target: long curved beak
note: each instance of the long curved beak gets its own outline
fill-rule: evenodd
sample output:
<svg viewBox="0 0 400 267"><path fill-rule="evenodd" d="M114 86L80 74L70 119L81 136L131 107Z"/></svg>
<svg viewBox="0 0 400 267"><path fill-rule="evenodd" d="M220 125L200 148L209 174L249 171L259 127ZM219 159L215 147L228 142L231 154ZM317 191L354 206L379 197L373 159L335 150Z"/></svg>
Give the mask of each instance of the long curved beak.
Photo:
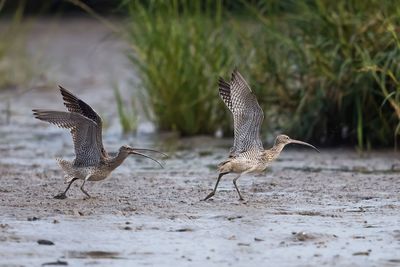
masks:
<svg viewBox="0 0 400 267"><path fill-rule="evenodd" d="M152 160L158 163L161 167L162 168L164 168L164 166L157 160L151 157L141 153L137 151L132 149L129 153L130 154L134 154L139 155Z"/></svg>
<svg viewBox="0 0 400 267"><path fill-rule="evenodd" d="M308 146L314 149L319 153L321 152L317 149L317 148L312 145L308 143L304 142L298 140L290 139L289 143L294 143L303 145Z"/></svg>
<svg viewBox="0 0 400 267"><path fill-rule="evenodd" d="M140 148L135 148L136 151L146 151L158 153L164 156L165 157L169 157L168 155L164 153L157 150L150 149Z"/></svg>

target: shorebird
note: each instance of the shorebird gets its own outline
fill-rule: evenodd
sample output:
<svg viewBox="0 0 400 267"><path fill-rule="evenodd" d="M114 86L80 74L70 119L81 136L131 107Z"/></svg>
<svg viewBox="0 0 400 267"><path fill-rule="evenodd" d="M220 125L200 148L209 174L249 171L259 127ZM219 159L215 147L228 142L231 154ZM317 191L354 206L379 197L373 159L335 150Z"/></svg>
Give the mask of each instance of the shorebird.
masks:
<svg viewBox="0 0 400 267"><path fill-rule="evenodd" d="M130 155L139 155L150 159L156 162L162 167L161 163L155 159L138 151L147 151L160 153L165 156L165 154L156 150L148 149L134 148L127 145L121 146L116 156L110 156L104 148L102 140L102 119L90 106L67 90L59 85L59 88L68 112L60 111L36 109L32 110L35 117L40 120L48 122L62 128L69 129L72 136L76 158L72 161L68 161L63 159L57 159L59 165L64 173L65 183L69 183L64 192L58 194L53 198L60 199L66 199L66 194L73 182L79 179L84 180L80 188L83 193L89 198L91 197L84 188L86 181L98 181L103 180L109 176L112 171L122 164L125 159Z"/></svg>
<svg viewBox="0 0 400 267"><path fill-rule="evenodd" d="M240 73L235 69L232 74L230 84L220 77L218 83L220 96L233 115L234 125L234 142L230 152L229 158L218 165L219 174L214 188L212 192L206 196L205 201L215 195L221 177L229 173L237 173L238 175L233 179L233 183L241 201L243 198L237 186L236 182L240 176L244 174L264 171L272 161L276 159L286 144L294 143L309 146L318 151L318 149L307 143L289 138L287 135L278 135L275 140L274 146L268 150L264 150L262 142L260 138L260 129L264 117L262 108L259 105L256 97L247 83Z"/></svg>

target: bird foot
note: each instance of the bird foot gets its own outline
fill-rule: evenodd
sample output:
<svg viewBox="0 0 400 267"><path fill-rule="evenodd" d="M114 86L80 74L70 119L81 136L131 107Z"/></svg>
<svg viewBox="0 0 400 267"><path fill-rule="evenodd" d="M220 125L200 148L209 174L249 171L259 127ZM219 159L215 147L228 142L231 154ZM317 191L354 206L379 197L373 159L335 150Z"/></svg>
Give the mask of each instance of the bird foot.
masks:
<svg viewBox="0 0 400 267"><path fill-rule="evenodd" d="M212 192L210 194L206 196L207 197L202 200L205 201L214 196L214 194L216 193Z"/></svg>
<svg viewBox="0 0 400 267"><path fill-rule="evenodd" d="M85 198L84 199L86 200L91 198L91 194L90 196L81 186L81 191L85 194Z"/></svg>
<svg viewBox="0 0 400 267"><path fill-rule="evenodd" d="M66 199L67 197L65 193L60 193L56 195L52 198L57 199Z"/></svg>
<svg viewBox="0 0 400 267"><path fill-rule="evenodd" d="M88 200L93 198L91 195L87 194L86 195L83 199L84 200Z"/></svg>
<svg viewBox="0 0 400 267"><path fill-rule="evenodd" d="M239 201L246 201L241 197L240 196Z"/></svg>

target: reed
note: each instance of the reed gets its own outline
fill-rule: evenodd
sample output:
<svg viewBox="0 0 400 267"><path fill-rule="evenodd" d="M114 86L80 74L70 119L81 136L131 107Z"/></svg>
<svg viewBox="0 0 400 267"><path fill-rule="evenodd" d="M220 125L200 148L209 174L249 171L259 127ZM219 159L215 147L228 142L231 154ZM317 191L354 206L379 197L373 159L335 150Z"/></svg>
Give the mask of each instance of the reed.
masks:
<svg viewBox="0 0 400 267"><path fill-rule="evenodd" d="M235 64L235 40L225 23L222 6L222 1L214 1L166 0L164 1L126 1L124 5L128 8L129 20L127 28L128 38L131 45L129 57L138 74L141 81L141 87L148 96L149 104L155 115L155 119L160 130L176 131L184 135L207 134L213 134L218 128L229 123L222 123L225 112L218 97L217 82L218 75L230 72Z"/></svg>
<svg viewBox="0 0 400 267"><path fill-rule="evenodd" d="M339 144L355 145L360 149L381 146L395 146L400 140L399 97L400 58L399 39L400 5L395 1L318 0L298 1L272 1L268 0L231 2L215 1L166 0L162 1L126 1L122 2L128 13L127 34L130 45L129 57L141 80L141 87L155 115L155 119L161 130L175 130L184 135L213 134L218 129L228 129L231 120L218 96L216 81L219 75L226 77L236 65L249 81L264 110L269 134L284 131L294 137L313 142L320 145L335 146Z"/></svg>
<svg viewBox="0 0 400 267"><path fill-rule="evenodd" d="M249 59L250 72L254 75L255 83L263 94L263 103L276 108L277 120L270 123L276 127L283 129L294 136L326 145L355 144L361 149L373 146L393 146L399 139L399 119L398 115L399 97L399 88L398 84L400 55L397 36L399 22L400 8L395 1L347 1L311 0L309 1L290 1L275 14L257 7L269 1L260 1L255 4L245 3L247 9L257 17L259 24L255 33L248 35L244 45L254 50L255 57Z"/></svg>
<svg viewBox="0 0 400 267"><path fill-rule="evenodd" d="M3 19L0 28L0 89L6 89L22 87L28 84L35 74L35 70L31 64L30 58L26 50L26 45L25 34L29 25L29 22L23 20L24 9L25 5L25 1L19 1L16 9L9 20ZM2 9L6 1L4 0L0 2L0 17L2 14Z"/></svg>

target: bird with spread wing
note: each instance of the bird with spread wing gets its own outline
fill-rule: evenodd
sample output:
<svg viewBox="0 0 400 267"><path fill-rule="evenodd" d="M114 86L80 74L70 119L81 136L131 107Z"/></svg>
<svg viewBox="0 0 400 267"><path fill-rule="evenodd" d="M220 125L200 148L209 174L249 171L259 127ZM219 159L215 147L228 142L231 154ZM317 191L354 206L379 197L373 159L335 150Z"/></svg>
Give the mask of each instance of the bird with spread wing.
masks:
<svg viewBox="0 0 400 267"><path fill-rule="evenodd" d="M243 198L237 186L236 182L240 176L244 174L263 171L267 168L269 163L278 157L285 145L293 143L309 146L318 151L315 147L307 143L289 138L286 134L277 136L273 147L267 150L264 150L260 135L260 130L264 117L263 111L258 102L250 87L240 73L235 69L232 74L230 84L220 77L218 83L220 96L233 115L234 127L234 142L230 152L229 158L218 165L219 174L214 188L212 192L206 196L205 201L215 195L221 177L229 173L237 173L238 175L233 179L233 183L241 201Z"/></svg>
<svg viewBox="0 0 400 267"><path fill-rule="evenodd" d="M166 156L164 153L150 149L146 149L134 148L127 145L121 146L116 156L110 156L104 148L102 140L102 119L90 106L80 99L64 88L60 86L60 91L68 112L51 110L37 109L32 110L35 117L40 120L48 122L62 128L69 129L72 137L75 153L75 158L72 162L62 159L57 159L59 165L64 172L65 181L68 185L65 191L53 197L59 199L66 199L66 194L73 182L79 179L84 180L80 188L85 195L90 198L90 196L84 188L86 181L98 181L103 180L109 176L112 171L122 164L125 159L130 155L139 155L155 161L162 167L161 163L155 159L138 151L145 151L156 152Z"/></svg>

